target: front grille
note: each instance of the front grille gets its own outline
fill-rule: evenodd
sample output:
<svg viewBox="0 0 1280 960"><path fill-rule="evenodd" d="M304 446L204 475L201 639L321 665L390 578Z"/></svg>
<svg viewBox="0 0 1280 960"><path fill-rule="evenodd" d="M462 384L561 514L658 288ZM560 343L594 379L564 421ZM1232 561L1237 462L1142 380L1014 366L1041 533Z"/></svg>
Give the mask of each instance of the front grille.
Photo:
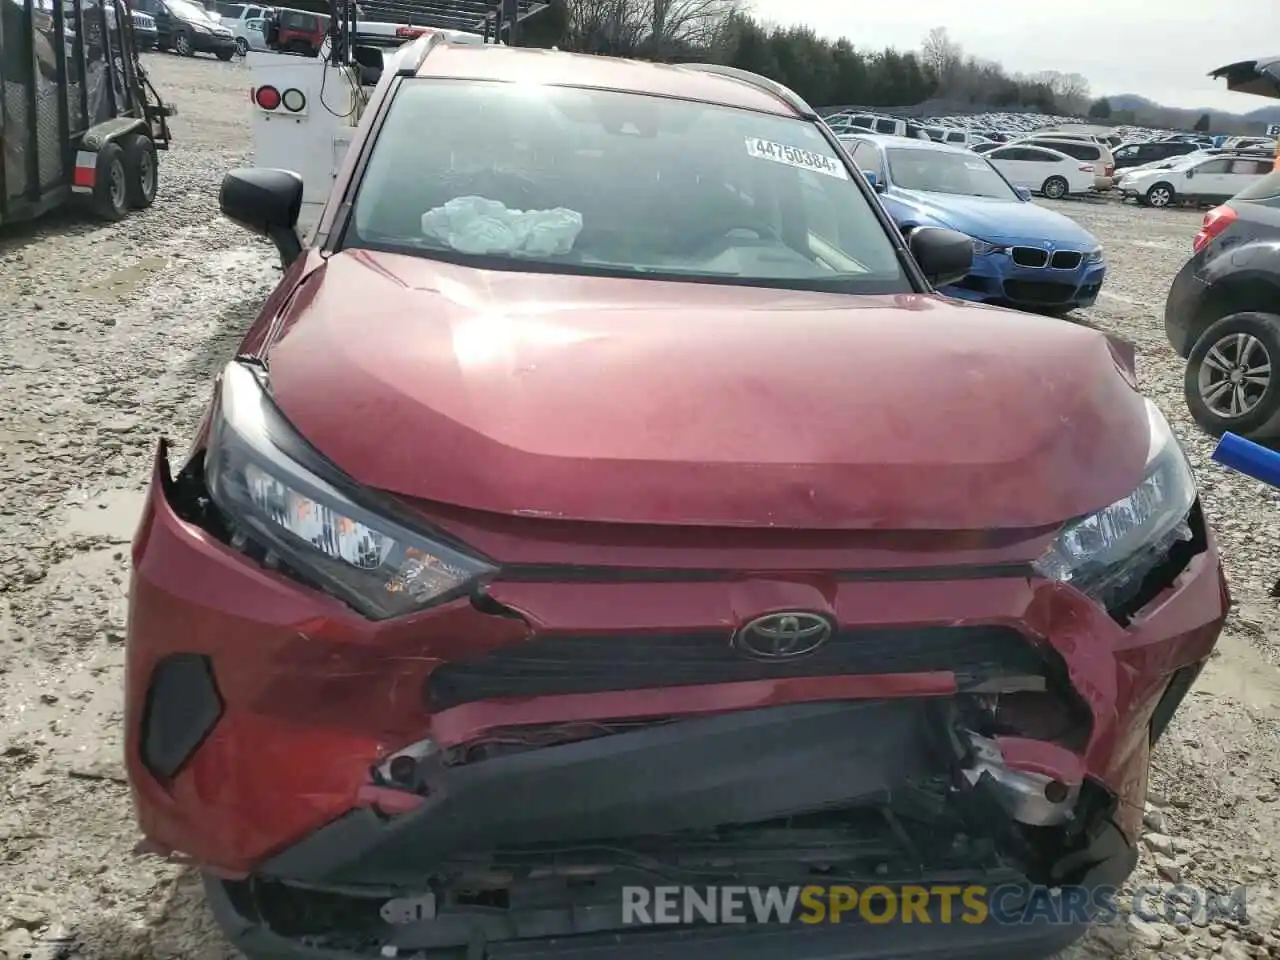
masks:
<svg viewBox="0 0 1280 960"><path fill-rule="evenodd" d="M1075 292L1075 287L1070 284L1048 281L1011 280L1004 280L1005 295L1010 299L1019 302L1041 304L1056 304L1070 302Z"/></svg>
<svg viewBox="0 0 1280 960"><path fill-rule="evenodd" d="M1044 267L1048 261L1049 256L1047 251L1038 248L1021 246L1016 246L1011 249L1011 257L1014 263L1020 266L1034 268Z"/></svg>
<svg viewBox="0 0 1280 960"><path fill-rule="evenodd" d="M1057 251L1052 255L1051 262L1051 267L1057 269L1075 270L1080 264L1083 256L1080 252L1066 251Z"/></svg>
<svg viewBox="0 0 1280 960"><path fill-rule="evenodd" d="M989 626L844 629L812 654L790 661L764 662L746 659L731 648L729 632L562 635L537 636L521 644L496 649L474 659L444 664L431 673L426 690L432 707L437 710L484 699L589 693L797 677L938 672L954 672L961 684L1013 676L1046 676L1047 664L1043 654L1015 629Z"/></svg>

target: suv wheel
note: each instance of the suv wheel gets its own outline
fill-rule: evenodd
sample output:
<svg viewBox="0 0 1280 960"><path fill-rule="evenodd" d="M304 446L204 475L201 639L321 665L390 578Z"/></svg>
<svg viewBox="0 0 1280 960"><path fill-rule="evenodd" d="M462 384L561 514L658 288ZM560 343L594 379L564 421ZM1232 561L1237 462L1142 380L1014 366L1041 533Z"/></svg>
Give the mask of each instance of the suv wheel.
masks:
<svg viewBox="0 0 1280 960"><path fill-rule="evenodd" d="M1184 391L1189 410L1198 425L1214 437L1230 432L1258 442L1280 438L1280 382L1272 374L1273 363L1280 359L1280 315L1255 312L1243 312L1230 315L1215 322L1197 340L1189 355L1184 380Z"/></svg>
<svg viewBox="0 0 1280 960"><path fill-rule="evenodd" d="M190 37L186 32L180 32L175 35L174 42L174 48L176 53L181 56L185 56L189 57L195 55Z"/></svg>
<svg viewBox="0 0 1280 960"><path fill-rule="evenodd" d="M1148 205L1158 208L1164 208L1172 205L1176 199L1176 193L1171 185L1161 181L1149 188L1145 195L1145 200Z"/></svg>

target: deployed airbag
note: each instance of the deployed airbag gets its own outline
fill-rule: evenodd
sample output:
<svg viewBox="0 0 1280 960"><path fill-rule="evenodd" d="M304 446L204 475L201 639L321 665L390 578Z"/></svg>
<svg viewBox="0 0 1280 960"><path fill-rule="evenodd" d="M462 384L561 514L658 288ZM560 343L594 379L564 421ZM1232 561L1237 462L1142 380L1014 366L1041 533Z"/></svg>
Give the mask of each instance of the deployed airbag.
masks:
<svg viewBox="0 0 1280 960"><path fill-rule="evenodd" d="M517 255L544 257L569 254L583 226L581 213L564 208L525 211L509 209L503 203L475 196L457 197L423 214L421 222L423 234L461 253Z"/></svg>

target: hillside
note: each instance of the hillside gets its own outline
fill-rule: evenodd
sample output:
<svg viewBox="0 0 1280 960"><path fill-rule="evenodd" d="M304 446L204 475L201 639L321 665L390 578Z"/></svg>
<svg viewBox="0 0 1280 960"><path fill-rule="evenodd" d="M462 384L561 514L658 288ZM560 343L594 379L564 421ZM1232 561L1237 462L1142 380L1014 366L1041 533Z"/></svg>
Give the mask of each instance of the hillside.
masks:
<svg viewBox="0 0 1280 960"><path fill-rule="evenodd" d="M1209 113L1213 129L1244 123L1280 123L1280 102L1240 114L1210 109L1183 109L1166 107L1147 98L1133 94L1119 94L1106 96L1113 110L1146 114L1157 113L1177 120L1163 120L1167 127L1190 128L1202 114Z"/></svg>

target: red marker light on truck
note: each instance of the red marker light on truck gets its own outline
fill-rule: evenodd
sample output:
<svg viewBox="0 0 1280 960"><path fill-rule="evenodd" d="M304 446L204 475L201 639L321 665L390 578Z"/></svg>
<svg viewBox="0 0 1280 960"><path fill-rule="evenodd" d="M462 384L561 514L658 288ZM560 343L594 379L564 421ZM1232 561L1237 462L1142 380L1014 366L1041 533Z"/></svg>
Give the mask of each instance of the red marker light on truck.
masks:
<svg viewBox="0 0 1280 960"><path fill-rule="evenodd" d="M256 104L261 108L269 111L277 109L281 102L281 96L278 90L272 86L264 86L257 89L254 96Z"/></svg>

